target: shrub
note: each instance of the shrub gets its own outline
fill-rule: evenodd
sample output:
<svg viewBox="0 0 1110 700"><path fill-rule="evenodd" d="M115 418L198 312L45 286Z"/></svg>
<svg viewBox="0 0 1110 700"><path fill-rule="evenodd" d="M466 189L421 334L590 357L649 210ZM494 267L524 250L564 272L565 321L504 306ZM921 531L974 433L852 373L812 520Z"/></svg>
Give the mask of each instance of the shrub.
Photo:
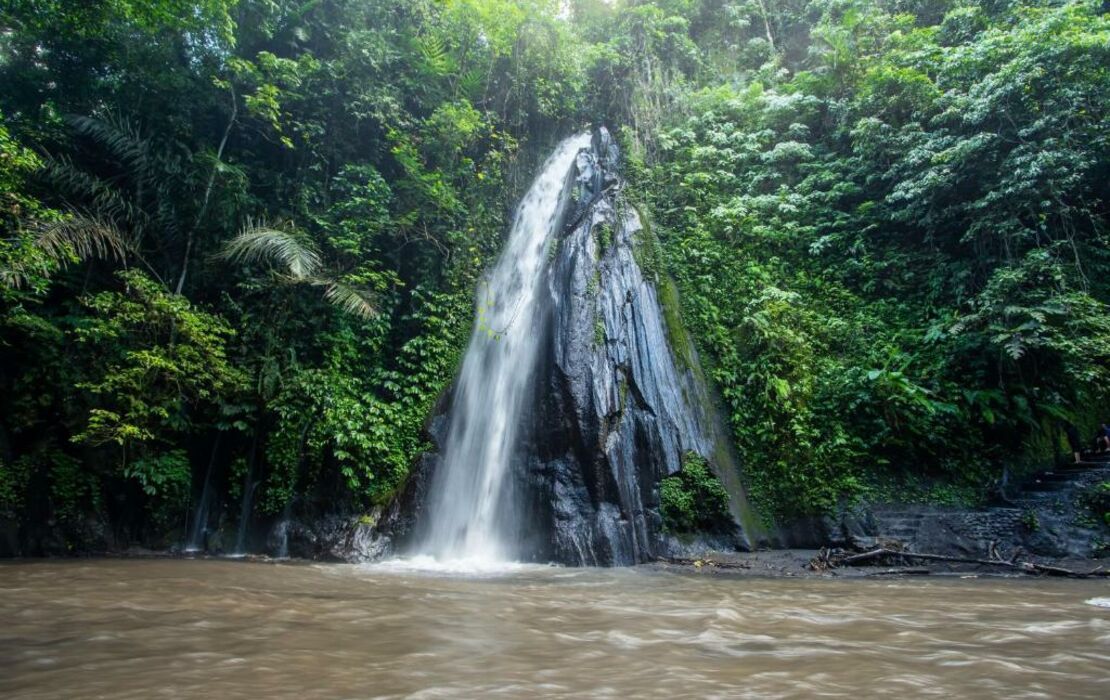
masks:
<svg viewBox="0 0 1110 700"><path fill-rule="evenodd" d="M666 531L678 533L685 533L720 530L729 523L728 494L710 468L706 460L695 452L685 454L680 471L660 481L660 509Z"/></svg>

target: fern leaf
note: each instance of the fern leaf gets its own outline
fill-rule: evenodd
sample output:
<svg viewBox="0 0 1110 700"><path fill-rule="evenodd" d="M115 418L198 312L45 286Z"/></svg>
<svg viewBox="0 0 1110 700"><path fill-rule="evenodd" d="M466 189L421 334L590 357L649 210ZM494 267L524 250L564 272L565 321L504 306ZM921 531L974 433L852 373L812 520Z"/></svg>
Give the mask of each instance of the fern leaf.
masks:
<svg viewBox="0 0 1110 700"><path fill-rule="evenodd" d="M476 103L480 101L483 95L484 90L485 72L477 67L468 71L461 76L459 82L460 89L465 96L473 102Z"/></svg>
<svg viewBox="0 0 1110 700"><path fill-rule="evenodd" d="M427 34L416 38L417 48L422 60L424 71L436 77L443 77L449 74L452 68L452 61L446 44L442 38L433 34Z"/></svg>

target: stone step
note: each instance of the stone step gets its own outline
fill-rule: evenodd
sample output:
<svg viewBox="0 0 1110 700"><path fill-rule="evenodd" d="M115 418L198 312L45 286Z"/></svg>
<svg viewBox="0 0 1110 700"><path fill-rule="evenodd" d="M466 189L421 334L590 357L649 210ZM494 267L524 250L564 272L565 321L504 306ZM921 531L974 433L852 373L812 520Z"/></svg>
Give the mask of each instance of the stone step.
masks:
<svg viewBox="0 0 1110 700"><path fill-rule="evenodd" d="M1058 501L1063 502L1065 497L1060 491L1027 491L1019 494L1010 500L1015 504L1023 507L1027 503L1035 504L1039 507L1043 507L1046 502Z"/></svg>
<svg viewBox="0 0 1110 700"><path fill-rule="evenodd" d="M1082 474L1094 471L1110 471L1110 462L1081 462L1077 463L1070 463L1056 468L1054 471L1062 473L1078 474Z"/></svg>
<svg viewBox="0 0 1110 700"><path fill-rule="evenodd" d="M911 539L902 537L898 537L884 533L877 536L863 536L855 538L855 544L862 549L872 549L880 547L890 547L892 543L901 543L906 545L911 544Z"/></svg>
<svg viewBox="0 0 1110 700"><path fill-rule="evenodd" d="M880 537L903 540L912 540L919 531L925 519L924 514L914 512L901 515L889 515L876 516L876 524Z"/></svg>
<svg viewBox="0 0 1110 700"><path fill-rule="evenodd" d="M925 517L925 514L915 513L874 513L876 520L883 522L904 521L919 521Z"/></svg>
<svg viewBox="0 0 1110 700"><path fill-rule="evenodd" d="M1066 489L1070 485L1070 481L1057 481L1042 479L1035 479L1024 486L1022 490L1025 491L1050 492L1059 491Z"/></svg>
<svg viewBox="0 0 1110 700"><path fill-rule="evenodd" d="M915 530L921 527L925 519L898 519L876 518L875 523L876 527L880 530L903 529L910 529Z"/></svg>
<svg viewBox="0 0 1110 700"><path fill-rule="evenodd" d="M909 530L907 531L882 531L879 536L881 538L897 540L907 542L915 541L918 531L914 530Z"/></svg>
<svg viewBox="0 0 1110 700"><path fill-rule="evenodd" d="M1035 480L1054 482L1063 482L1070 483L1076 481L1086 472L1082 471L1072 471L1056 470L1049 472L1042 472L1034 477Z"/></svg>

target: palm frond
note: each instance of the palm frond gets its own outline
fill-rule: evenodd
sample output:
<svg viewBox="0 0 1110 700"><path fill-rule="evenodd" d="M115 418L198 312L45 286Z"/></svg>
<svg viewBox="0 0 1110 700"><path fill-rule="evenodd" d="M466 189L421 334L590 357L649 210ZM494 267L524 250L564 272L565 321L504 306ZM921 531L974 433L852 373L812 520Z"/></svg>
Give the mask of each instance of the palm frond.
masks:
<svg viewBox="0 0 1110 700"><path fill-rule="evenodd" d="M305 280L313 275L319 270L321 263L319 255L306 238L295 231L270 227L261 222L256 223L248 221L247 225L222 248L221 256L230 260L249 263L261 261L266 261L281 268L295 280Z"/></svg>
<svg viewBox="0 0 1110 700"><path fill-rule="evenodd" d="M151 160L150 141L141 136L137 127L121 115L111 114L105 118L86 116L70 116L68 120L70 124L78 133L91 139L103 147L137 176L144 177L151 169Z"/></svg>
<svg viewBox="0 0 1110 700"><path fill-rule="evenodd" d="M136 225L144 224L148 216L141 209L123 197L116 186L79 168L67 157L47 157L42 172L45 178L65 194L73 195L87 202L100 217Z"/></svg>
<svg viewBox="0 0 1110 700"><path fill-rule="evenodd" d="M378 314L373 294L367 290L356 288L334 280L325 280L326 285L324 296L328 302L351 314L367 320L374 318Z"/></svg>
<svg viewBox="0 0 1110 700"><path fill-rule="evenodd" d="M10 267L0 267L0 286L2 286L17 290L25 286L28 281L28 272L21 266L13 265Z"/></svg>
<svg viewBox="0 0 1110 700"><path fill-rule="evenodd" d="M174 203L174 199L168 191L160 192L153 216L157 230L168 239L176 240L180 235L179 215Z"/></svg>
<svg viewBox="0 0 1110 700"><path fill-rule="evenodd" d="M94 213L75 212L64 219L41 224L34 244L50 259L63 266L74 258L84 260L92 258L124 260L128 252L132 247L126 236L120 231L112 220Z"/></svg>

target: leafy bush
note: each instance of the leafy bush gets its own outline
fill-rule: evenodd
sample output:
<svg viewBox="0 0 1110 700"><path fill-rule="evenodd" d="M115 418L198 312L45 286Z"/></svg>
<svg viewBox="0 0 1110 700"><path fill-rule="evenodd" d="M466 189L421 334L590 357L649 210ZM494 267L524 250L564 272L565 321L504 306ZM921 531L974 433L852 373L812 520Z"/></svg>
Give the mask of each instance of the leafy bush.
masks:
<svg viewBox="0 0 1110 700"><path fill-rule="evenodd" d="M729 521L728 494L703 457L691 452L684 456L681 469L675 475L662 479L659 486L660 498L660 511L666 531L676 533L690 533L702 531L714 531L726 526Z"/></svg>
<svg viewBox="0 0 1110 700"><path fill-rule="evenodd" d="M172 450L166 453L146 455L125 466L123 472L126 477L137 481L148 498L148 508L161 527L166 527L178 520L188 505L191 485L191 471L188 458L184 450Z"/></svg>

